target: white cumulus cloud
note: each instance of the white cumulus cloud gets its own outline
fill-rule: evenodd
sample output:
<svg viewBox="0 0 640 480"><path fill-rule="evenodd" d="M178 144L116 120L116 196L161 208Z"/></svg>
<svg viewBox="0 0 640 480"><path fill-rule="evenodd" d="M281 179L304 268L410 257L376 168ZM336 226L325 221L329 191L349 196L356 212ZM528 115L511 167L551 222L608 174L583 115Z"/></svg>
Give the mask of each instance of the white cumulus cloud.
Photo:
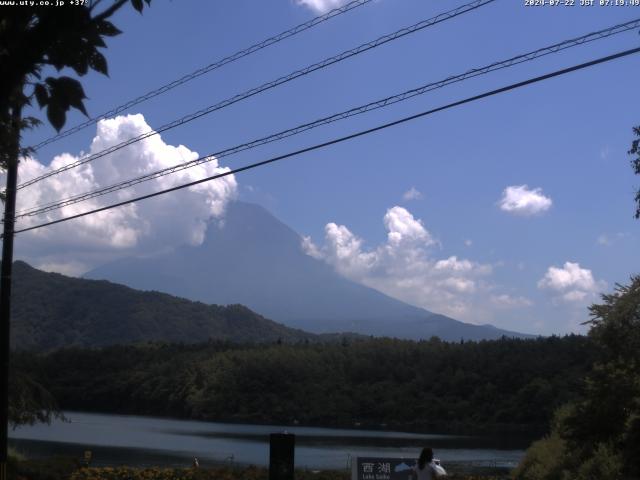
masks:
<svg viewBox="0 0 640 480"><path fill-rule="evenodd" d="M160 250L184 244L197 245L203 241L209 220L223 215L226 203L236 196L237 184L233 175L205 183L158 197L51 226L19 234L16 239L17 254L35 265L62 272L79 274L105 260L126 254L153 253ZM82 166L51 177L18 191L17 212L34 207L198 158L199 154L182 145L174 146L165 143L159 135L155 135ZM23 228L54 220L209 176L228 171L214 157L210 162L137 185L113 194L73 205L36 217L26 217L18 220L17 228ZM151 130L141 114L116 117L100 121L88 153L94 153ZM78 160L80 156L64 153L56 156L47 167L34 158L22 158L19 168L19 181L23 182Z"/></svg>
<svg viewBox="0 0 640 480"><path fill-rule="evenodd" d="M526 216L540 214L550 209L552 205L552 200L543 194L541 188L529 189L527 185L521 185L517 186L507 186L503 192L503 195L499 203L500 209L508 213Z"/></svg>
<svg viewBox="0 0 640 480"><path fill-rule="evenodd" d="M568 302L583 302L605 288L605 283L601 281L596 281L591 270L580 267L579 263L565 262L563 267L550 266L545 275L538 283L538 288L551 290L557 294L559 298Z"/></svg>
<svg viewBox="0 0 640 480"><path fill-rule="evenodd" d="M422 193L414 187L411 187L410 189L403 194L403 200L407 201L416 200L422 199L423 197Z"/></svg>
<svg viewBox="0 0 640 480"><path fill-rule="evenodd" d="M387 210L383 220L387 235L386 241L374 248L365 248L364 241L343 225L330 223L325 226L325 237L323 246L315 245L309 237L303 238L303 247L308 254L329 263L340 273L350 279L368 286L406 302L472 322L478 321L475 304L489 288L486 278L493 271L491 266L455 256L440 259L434 258L432 247L438 243L420 220L403 207L395 206Z"/></svg>
<svg viewBox="0 0 640 480"><path fill-rule="evenodd" d="M387 211L384 217L384 223L388 233L388 242L393 245L398 245L409 242L419 242L425 245L432 245L436 243L428 231L424 227L421 220L416 220L410 212L404 208L396 206Z"/></svg>
<svg viewBox="0 0 640 480"><path fill-rule="evenodd" d="M319 14L325 13L333 9L338 8L346 4L349 0L296 0L296 3L307 7Z"/></svg>

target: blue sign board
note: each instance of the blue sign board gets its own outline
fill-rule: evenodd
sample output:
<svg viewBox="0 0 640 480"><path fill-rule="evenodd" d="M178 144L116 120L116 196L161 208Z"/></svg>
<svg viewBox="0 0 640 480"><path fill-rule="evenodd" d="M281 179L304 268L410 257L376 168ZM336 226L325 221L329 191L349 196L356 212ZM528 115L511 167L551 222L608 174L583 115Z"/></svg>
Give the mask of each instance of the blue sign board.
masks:
<svg viewBox="0 0 640 480"><path fill-rule="evenodd" d="M413 473L413 469L416 464L416 458L392 458L370 457L356 457L352 464L352 480L409 480L414 478Z"/></svg>

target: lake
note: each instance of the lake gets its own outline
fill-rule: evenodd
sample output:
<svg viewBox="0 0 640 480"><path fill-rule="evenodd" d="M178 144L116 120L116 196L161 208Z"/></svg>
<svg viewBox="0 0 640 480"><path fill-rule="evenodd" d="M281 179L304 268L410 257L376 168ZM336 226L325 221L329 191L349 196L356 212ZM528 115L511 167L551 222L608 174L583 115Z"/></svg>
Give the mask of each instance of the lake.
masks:
<svg viewBox="0 0 640 480"><path fill-rule="evenodd" d="M350 429L317 428L293 426L244 425L104 414L65 412L68 422L56 421L49 425L24 426L9 432L11 446L31 458L59 455L81 456L86 449L93 452L93 465L107 465L124 464L142 466L154 465L177 466L190 466L193 457L198 457L201 465L227 463L237 465L250 465L267 466L269 459L269 434L285 432L296 434L295 464L298 468L321 469L345 469L350 467L351 458L358 456L416 458L423 446L431 446L443 465L513 468L523 456L527 442L510 438L444 435Z"/></svg>

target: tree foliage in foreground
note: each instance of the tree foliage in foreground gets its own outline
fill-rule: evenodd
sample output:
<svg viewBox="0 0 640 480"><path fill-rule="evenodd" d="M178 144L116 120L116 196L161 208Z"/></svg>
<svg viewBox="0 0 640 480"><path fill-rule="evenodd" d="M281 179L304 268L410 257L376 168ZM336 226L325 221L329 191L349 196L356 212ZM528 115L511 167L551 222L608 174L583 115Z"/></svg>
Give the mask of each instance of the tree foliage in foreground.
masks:
<svg viewBox="0 0 640 480"><path fill-rule="evenodd" d="M9 382L10 394L11 400L9 404L9 423L13 426L28 424L34 424L40 422L45 423L49 423L55 418L64 418L58 407L57 402L50 392L39 383L33 380L29 375L22 372L16 372L16 374L10 374Z"/></svg>
<svg viewBox="0 0 640 480"><path fill-rule="evenodd" d="M76 5L68 5L62 8L39 5L6 6L0 9L0 170L17 171L19 158L28 155L33 150L20 144L23 131L39 126L43 122L32 116L23 116L23 110L35 102L46 111L47 119L58 132L65 125L67 112L72 108L88 115L84 105L85 93L79 79L59 73L70 68L78 77L85 76L91 69L107 76L108 68L106 59L99 49L106 47L105 40L121 33L108 19L123 7L129 0L97 1ZM9 386L10 393L9 422L15 425L49 420L56 415L55 402L42 385L27 374L14 370ZM11 199L7 204L12 205L16 195L14 186L8 193L0 191L0 200ZM143 0L130 0L133 7L141 13L144 7ZM7 206L4 218L11 218L15 212ZM144 0L148 6L152 0Z"/></svg>
<svg viewBox="0 0 640 480"><path fill-rule="evenodd" d="M106 59L99 49L106 47L105 39L122 33L108 19L130 0L116 0L109 2L98 0L80 5L57 8L36 5L17 8L5 7L0 13L0 102L0 167L5 168L17 151L24 154L29 152L19 147L21 131L39 125L40 121L33 117L22 117L22 109L36 101L40 107L46 109L47 119L58 132L65 125L67 112L73 108L87 115L84 103L86 96L81 83L75 78L57 73L69 68L78 76L85 76L91 69L107 76L108 68ZM132 6L141 13L144 6L143 0L131 0ZM107 7L99 10L107 2ZM148 5L151 0L145 0Z"/></svg>
<svg viewBox="0 0 640 480"><path fill-rule="evenodd" d="M589 335L596 347L596 360L589 374L581 397L558 410L550 436L532 447L516 473L517 480L614 480L640 477L640 387L640 276L633 277L629 286L618 286L612 295L604 295L602 303L590 307L592 317Z"/></svg>
<svg viewBox="0 0 640 480"><path fill-rule="evenodd" d="M65 349L42 356L25 352L17 356L33 375L42 381L65 409L74 410L166 416L221 421L345 426L386 424L395 428L449 431L492 430L516 430L535 432L545 428L555 407L573 398L593 358L589 339L578 336L531 339L508 339L478 342L448 343L435 339L417 342L390 339L346 340L340 344L306 344L236 345L217 343L198 345L152 344L140 346L116 346L99 349Z"/></svg>
<svg viewBox="0 0 640 480"><path fill-rule="evenodd" d="M631 160L633 170L636 175L640 175L640 126L633 128L633 132L637 138L632 141L631 148L628 153L636 157ZM640 188L636 191L635 199L636 205L635 218L640 220Z"/></svg>

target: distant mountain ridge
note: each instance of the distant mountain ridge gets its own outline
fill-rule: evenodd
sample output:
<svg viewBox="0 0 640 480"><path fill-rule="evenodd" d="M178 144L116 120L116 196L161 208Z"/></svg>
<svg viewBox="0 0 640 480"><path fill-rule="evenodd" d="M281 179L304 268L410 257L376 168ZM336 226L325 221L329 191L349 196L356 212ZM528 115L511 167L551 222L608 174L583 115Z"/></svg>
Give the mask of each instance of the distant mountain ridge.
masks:
<svg viewBox="0 0 640 480"><path fill-rule="evenodd" d="M462 338L470 340L495 339L502 336L525 337L529 335L498 329L492 326L468 324L412 306L342 277L328 265L307 255L302 249L299 235L260 206L241 202L234 202L229 205L222 226L211 223L203 244L197 247L184 247L150 258L127 258L97 268L86 274L85 278L109 280L142 290L155 290L209 304L241 304L287 326L317 333L336 332L355 332L360 334L415 339L437 336L444 340L457 341Z"/></svg>
<svg viewBox="0 0 640 480"><path fill-rule="evenodd" d="M190 344L205 342L210 339L241 343L262 342L320 340L317 336L270 321L241 305L220 306L203 304L157 292L142 292L109 282L72 278L58 274L42 272L20 261L14 263L12 295L12 316L11 333L12 349L47 351L65 347L101 347L109 345L159 341Z"/></svg>

